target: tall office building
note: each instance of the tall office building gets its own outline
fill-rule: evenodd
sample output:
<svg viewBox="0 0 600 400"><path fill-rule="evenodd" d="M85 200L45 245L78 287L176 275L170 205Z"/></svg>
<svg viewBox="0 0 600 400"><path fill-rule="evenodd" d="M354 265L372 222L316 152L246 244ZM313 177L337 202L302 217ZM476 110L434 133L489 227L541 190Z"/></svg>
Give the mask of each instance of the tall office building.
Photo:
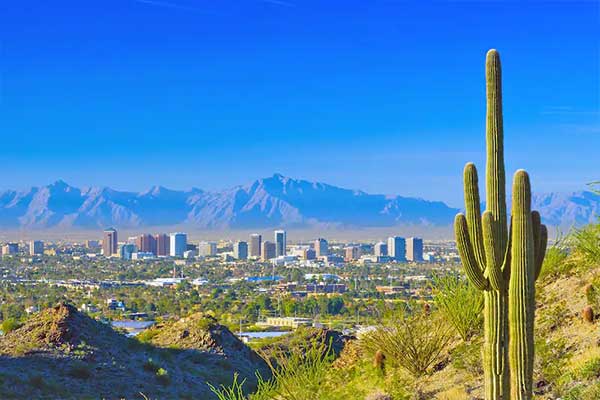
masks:
<svg viewBox="0 0 600 400"><path fill-rule="evenodd" d="M109 228L104 230L103 241L103 255L106 257L110 257L115 254L118 254L118 242L117 231L113 228Z"/></svg>
<svg viewBox="0 0 600 400"><path fill-rule="evenodd" d="M159 234L155 235L155 239L156 253L154 253L158 256L168 256L170 253L170 240L169 236L163 233L164 234Z"/></svg>
<svg viewBox="0 0 600 400"><path fill-rule="evenodd" d="M2 248L2 255L14 255L18 253L19 249L19 247L17 243L6 243Z"/></svg>
<svg viewBox="0 0 600 400"><path fill-rule="evenodd" d="M397 261L406 261L406 242L404 238L396 236L388 238L388 255Z"/></svg>
<svg viewBox="0 0 600 400"><path fill-rule="evenodd" d="M127 243L123 244L119 247L119 254L121 259L126 260L130 260L132 259L132 255L137 252L137 249L135 244Z"/></svg>
<svg viewBox="0 0 600 400"><path fill-rule="evenodd" d="M213 242L209 242L203 241L205 242L200 242L198 246L198 254L201 256L215 256L217 253L217 243Z"/></svg>
<svg viewBox="0 0 600 400"><path fill-rule="evenodd" d="M31 256L39 255L43 254L44 248L44 244L42 241L36 240L31 240L29 244L29 252Z"/></svg>
<svg viewBox="0 0 600 400"><path fill-rule="evenodd" d="M374 249L374 254L375 256L380 257L387 256L388 254L388 247L386 243L384 242L379 242L375 244Z"/></svg>
<svg viewBox="0 0 600 400"><path fill-rule="evenodd" d="M136 241L137 250L140 252L151 253L157 255L156 241L155 237L149 234L142 234L137 237L135 243Z"/></svg>
<svg viewBox="0 0 600 400"><path fill-rule="evenodd" d="M185 233L178 232L170 234L170 255L173 257L183 257L184 252L187 250L187 236Z"/></svg>
<svg viewBox="0 0 600 400"><path fill-rule="evenodd" d="M412 237L407 239L406 244L406 256L407 260L415 262L423 262L423 240L420 238Z"/></svg>
<svg viewBox="0 0 600 400"><path fill-rule="evenodd" d="M261 255L262 236L259 234L250 234L249 254L250 252L250 257L260 257Z"/></svg>
<svg viewBox="0 0 600 400"><path fill-rule="evenodd" d="M314 245L315 252L317 259L318 257L327 256L328 254L328 241L322 238L319 238L315 240Z"/></svg>
<svg viewBox="0 0 600 400"><path fill-rule="evenodd" d="M349 246L345 248L345 261L353 261L359 259L361 254L361 250L359 246Z"/></svg>
<svg viewBox="0 0 600 400"><path fill-rule="evenodd" d="M286 231L282 230L276 230L274 233L275 244L276 248L276 257L282 256L286 255Z"/></svg>
<svg viewBox="0 0 600 400"><path fill-rule="evenodd" d="M248 246L247 242L243 241L240 241L235 243L233 248L234 256L236 259L241 260L246 260L248 257Z"/></svg>
<svg viewBox="0 0 600 400"><path fill-rule="evenodd" d="M269 241L265 241L262 243L261 256L262 260L265 261L275 258L277 256L276 251L276 243L274 243Z"/></svg>

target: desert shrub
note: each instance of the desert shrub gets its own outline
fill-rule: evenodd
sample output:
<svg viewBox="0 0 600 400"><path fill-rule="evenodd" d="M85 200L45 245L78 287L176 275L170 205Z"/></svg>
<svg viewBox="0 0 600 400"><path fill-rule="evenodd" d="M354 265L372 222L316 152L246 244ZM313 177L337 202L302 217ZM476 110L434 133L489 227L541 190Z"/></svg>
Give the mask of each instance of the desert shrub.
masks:
<svg viewBox="0 0 600 400"><path fill-rule="evenodd" d="M246 380L238 381L238 373L234 373L232 385L228 386L220 385L220 388L217 388L208 382L208 385L212 392L216 395L219 400L245 400L246 397L243 391L243 386Z"/></svg>
<svg viewBox="0 0 600 400"><path fill-rule="evenodd" d="M453 335L447 322L436 313L428 313L421 311L413 312L403 311L393 320L382 325L362 339L362 343L366 351L375 354L378 349L382 351L390 362L405 369L416 378L428 372L429 368L441 361L443 354L451 340ZM412 309L418 310L417 306Z"/></svg>
<svg viewBox="0 0 600 400"><path fill-rule="evenodd" d="M17 329L23 325L15 319L13 318L8 318L4 320L0 326L0 330L5 333L5 334Z"/></svg>
<svg viewBox="0 0 600 400"><path fill-rule="evenodd" d="M163 369L164 368L159 368L156 372L156 378L157 380L160 384L165 386L170 384L171 380L170 376L167 370Z"/></svg>
<svg viewBox="0 0 600 400"><path fill-rule="evenodd" d="M158 329L149 328L141 332L137 335L135 337L137 340L143 343L147 343L151 341L159 332Z"/></svg>
<svg viewBox="0 0 600 400"><path fill-rule="evenodd" d="M442 312L444 317L449 321L459 334L464 341L468 341L482 330L483 319L482 315L483 305L483 295L481 291L476 288L467 280L459 277L449 275L434 278L432 287L435 301Z"/></svg>
<svg viewBox="0 0 600 400"><path fill-rule="evenodd" d="M600 398L600 383L595 383L590 386L586 385L578 385L569 390L561 399L564 400L596 400Z"/></svg>
<svg viewBox="0 0 600 400"><path fill-rule="evenodd" d="M567 306L567 300L560 300L554 296L551 296L546 302L548 305L540 310L538 319L540 331L544 332L552 331L562 326L568 322L571 314Z"/></svg>
<svg viewBox="0 0 600 400"><path fill-rule="evenodd" d="M593 380L600 378L600 357L594 357L583 364L579 369L578 374L582 379Z"/></svg>
<svg viewBox="0 0 600 400"><path fill-rule="evenodd" d="M198 327L203 330L208 330L212 328L216 325L216 321L212 318L207 316L202 318L198 321Z"/></svg>
<svg viewBox="0 0 600 400"><path fill-rule="evenodd" d="M582 228L576 230L570 235L569 242L575 258L584 262L585 264L592 265L600 264L600 223L598 224L589 224Z"/></svg>
<svg viewBox="0 0 600 400"><path fill-rule="evenodd" d="M88 379L92 377L92 373L91 369L87 364L80 362L79 363L75 363L68 371L68 375L74 378L83 380Z"/></svg>
<svg viewBox="0 0 600 400"><path fill-rule="evenodd" d="M557 276L570 273L574 267L574 264L567 260L568 254L564 246L563 240L558 239L554 245L548 248L545 256L539 278L543 281Z"/></svg>
<svg viewBox="0 0 600 400"><path fill-rule="evenodd" d="M547 340L542 338L536 341L535 346L536 351L535 356L535 370L538 375L554 387L560 389L566 383L572 379L565 374L570 356L568 349L568 344L566 338L560 338L552 340Z"/></svg>
<svg viewBox="0 0 600 400"><path fill-rule="evenodd" d="M451 361L455 368L467 371L473 375L477 376L483 374L483 369L481 347L481 340L476 341L466 342L461 343L453 349L450 354L451 358Z"/></svg>
<svg viewBox="0 0 600 400"><path fill-rule="evenodd" d="M250 397L254 400L278 398L284 400L298 400L310 398L328 399L329 390L325 383L330 370L334 357L331 345L314 340L301 352L294 352L289 354L283 350L270 353L268 356L263 357L271 370L273 376L268 382L259 377L258 391Z"/></svg>

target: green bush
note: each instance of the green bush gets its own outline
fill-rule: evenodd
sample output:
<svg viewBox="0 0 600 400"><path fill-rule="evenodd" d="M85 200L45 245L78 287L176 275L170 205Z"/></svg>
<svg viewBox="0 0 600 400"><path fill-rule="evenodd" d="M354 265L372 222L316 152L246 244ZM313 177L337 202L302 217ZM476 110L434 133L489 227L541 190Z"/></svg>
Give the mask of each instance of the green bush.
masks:
<svg viewBox="0 0 600 400"><path fill-rule="evenodd" d="M575 230L570 236L569 243L572 248L573 252L575 258L580 260L589 265L595 265L600 264L600 223L596 224L590 224L580 229Z"/></svg>
<svg viewBox="0 0 600 400"><path fill-rule="evenodd" d="M567 259L568 255L561 242L559 241L551 247L547 249L546 255L544 259L539 279L544 281L551 278L570 273L573 269L575 265L568 260Z"/></svg>
<svg viewBox="0 0 600 400"><path fill-rule="evenodd" d="M276 398L281 400L320 399L325 399L329 398L331 390L325 383L330 371L334 356L331 343L327 344L314 339L303 351L294 352L290 354L283 350L273 352L263 358L271 370L272 374L272 380L264 381L259 375L258 390L251 396L251 400L263 400Z"/></svg>
<svg viewBox="0 0 600 400"><path fill-rule="evenodd" d="M416 377L423 375L428 372L431 367L440 362L453 336L450 327L446 321L437 314L421 311L411 314L405 311L400 314L396 319L379 327L374 331L366 335L362 340L362 344L367 353L374 354L378 350L382 351L390 362L405 369L411 374Z"/></svg>
<svg viewBox="0 0 600 400"><path fill-rule="evenodd" d="M578 371L578 375L583 379L591 380L595 380L600 378L600 357L595 357L586 362Z"/></svg>
<svg viewBox="0 0 600 400"><path fill-rule="evenodd" d="M0 326L0 330L6 334L19 328L23 325L17 321L17 320L13 318L9 318L5 320L4 320Z"/></svg>
<svg viewBox="0 0 600 400"><path fill-rule="evenodd" d="M449 321L459 334L464 341L468 341L475 335L481 332L483 321L482 311L484 302L483 297L483 293L472 285L468 280L453 276L434 277L432 288L435 303L441 310L445 318Z"/></svg>
<svg viewBox="0 0 600 400"><path fill-rule="evenodd" d="M156 329L150 328L141 332L137 335L135 337L137 340L143 343L148 343L160 332Z"/></svg>
<svg viewBox="0 0 600 400"><path fill-rule="evenodd" d="M156 372L156 378L158 382L162 385L166 386L170 384L171 380L170 376L167 370L163 369L164 368L159 368Z"/></svg>

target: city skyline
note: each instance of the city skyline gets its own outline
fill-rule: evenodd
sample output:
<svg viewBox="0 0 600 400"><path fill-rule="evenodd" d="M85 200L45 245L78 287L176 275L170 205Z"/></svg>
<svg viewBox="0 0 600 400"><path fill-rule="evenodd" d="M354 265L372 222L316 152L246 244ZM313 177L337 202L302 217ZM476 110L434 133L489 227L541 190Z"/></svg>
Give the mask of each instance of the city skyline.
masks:
<svg viewBox="0 0 600 400"><path fill-rule="evenodd" d="M187 1L173 1L175 8L156 2L124 1L72 3L69 14L42 2L26 0L36 7L6 4L0 29L4 62L0 70L0 129L6 133L0 159L13 170L3 180L1 189L41 185L61 178L75 185L109 186L130 190L142 190L157 184L178 189L198 186L208 190L218 190L276 172L370 192L424 197L459 206L462 165L469 160L482 165L485 98L481 58L489 47L498 47L504 59L505 126L508 173L522 166L535 175L538 191L564 191L584 189L586 183L594 180L594 150L600 145L598 79L598 3L574 2L568 7L542 2L439 3L433 8L415 3L372 2L369 9L357 2L342 10L332 4L301 2L290 7L252 0L234 7L218 4L192 5ZM547 154L560 156L562 169L552 169ZM152 175L138 167L142 163L155 165ZM305 26L312 26L316 34L307 34Z"/></svg>

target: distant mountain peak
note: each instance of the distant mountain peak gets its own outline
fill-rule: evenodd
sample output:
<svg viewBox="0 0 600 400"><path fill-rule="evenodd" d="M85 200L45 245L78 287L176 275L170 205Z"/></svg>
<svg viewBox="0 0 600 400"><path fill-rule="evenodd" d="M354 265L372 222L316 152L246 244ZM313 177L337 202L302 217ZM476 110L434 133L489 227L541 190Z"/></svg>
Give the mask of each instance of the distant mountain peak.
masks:
<svg viewBox="0 0 600 400"><path fill-rule="evenodd" d="M184 225L201 229L255 229L276 227L335 227L342 228L389 227L406 225L449 226L458 210L438 201L429 201L417 198L366 193L362 191L342 188L323 183L292 178L276 173L269 177L258 179L248 184L217 192L207 192L200 189L176 190L157 185L142 192L130 192L115 190L108 187L93 187L82 190L72 186L61 180L40 188L32 188L27 191L8 190L0 193L0 229L15 228L42 229L55 227L85 229L101 229L106 226L114 226L118 229L166 225ZM587 191L583 192L538 194L533 196L533 207L541 212L544 222L552 226L565 226L578 225L594 221L600 214L600 195Z"/></svg>

